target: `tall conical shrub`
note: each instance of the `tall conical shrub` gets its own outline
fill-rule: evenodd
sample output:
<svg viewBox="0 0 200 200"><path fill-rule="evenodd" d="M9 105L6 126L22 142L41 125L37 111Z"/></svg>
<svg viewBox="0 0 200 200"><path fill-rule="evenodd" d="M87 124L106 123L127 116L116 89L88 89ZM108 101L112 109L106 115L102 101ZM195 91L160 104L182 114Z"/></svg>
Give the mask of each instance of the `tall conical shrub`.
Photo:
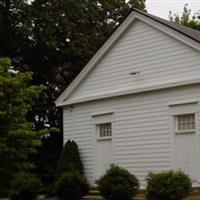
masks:
<svg viewBox="0 0 200 200"><path fill-rule="evenodd" d="M75 141L68 140L65 145L61 153L60 157L58 161L57 168L57 177L60 177L63 173L67 172L74 171L74 170L78 172L82 175L83 175L83 166L81 161L79 152L77 144L76 145Z"/></svg>

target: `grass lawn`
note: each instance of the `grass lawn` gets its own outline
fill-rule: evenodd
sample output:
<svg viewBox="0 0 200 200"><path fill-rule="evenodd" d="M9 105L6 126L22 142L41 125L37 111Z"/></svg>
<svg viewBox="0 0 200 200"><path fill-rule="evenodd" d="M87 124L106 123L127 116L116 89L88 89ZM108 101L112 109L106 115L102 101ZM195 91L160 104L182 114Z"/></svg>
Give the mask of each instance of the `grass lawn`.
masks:
<svg viewBox="0 0 200 200"><path fill-rule="evenodd" d="M186 199L187 200L200 200L200 195L196 196L192 196ZM54 198L46 198L48 199L43 199L46 200L57 200ZM95 199L94 198L94 200L95 200Z"/></svg>
<svg viewBox="0 0 200 200"><path fill-rule="evenodd" d="M186 199L187 200L200 200L200 195L193 195L195 196L191 196ZM55 198L45 198L47 199L42 199L45 200L58 200ZM95 200L95 199L94 198L94 200ZM145 200L145 199L144 198L144 200Z"/></svg>
<svg viewBox="0 0 200 200"><path fill-rule="evenodd" d="M189 197L185 200L200 200L200 195L194 195ZM144 200L145 200L145 199L144 198Z"/></svg>
<svg viewBox="0 0 200 200"><path fill-rule="evenodd" d="M185 200L200 200L200 195L194 195L189 197ZM57 200L57 198L46 198L44 199L39 199L42 200ZM9 200L7 199L0 199L1 200ZM93 200L95 200L94 198ZM141 198L141 200L142 200L142 199ZM145 199L144 198L144 200L145 200Z"/></svg>
<svg viewBox="0 0 200 200"><path fill-rule="evenodd" d="M200 200L200 195L194 195L196 196L192 196L188 198L186 199L188 200Z"/></svg>
<svg viewBox="0 0 200 200"><path fill-rule="evenodd" d="M189 197L185 200L200 200L200 195L194 195ZM144 198L144 200L145 200L145 199Z"/></svg>

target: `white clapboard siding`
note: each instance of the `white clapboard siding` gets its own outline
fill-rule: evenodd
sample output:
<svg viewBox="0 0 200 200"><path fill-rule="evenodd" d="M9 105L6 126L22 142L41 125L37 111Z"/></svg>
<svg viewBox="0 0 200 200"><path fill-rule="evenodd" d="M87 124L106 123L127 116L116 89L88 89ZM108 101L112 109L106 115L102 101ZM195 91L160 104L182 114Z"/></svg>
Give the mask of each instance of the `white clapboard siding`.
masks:
<svg viewBox="0 0 200 200"><path fill-rule="evenodd" d="M186 86L176 88L125 96L116 98L113 98L74 105L74 107L64 107L64 139L65 143L69 139L74 139L78 144L84 166L85 173L88 179L91 183L94 182L95 164L95 147L96 143L95 134L95 124L92 118L92 113L113 112L113 134L114 162L119 165L126 168L131 172L138 176L143 185L147 174L151 171L161 171L169 169L172 167L172 146L171 141L172 137L171 124L169 110L169 105L173 102L192 102L200 100L200 84L195 85ZM199 135L199 128L197 125L197 132ZM197 111L199 113L199 105Z"/></svg>
<svg viewBox="0 0 200 200"><path fill-rule="evenodd" d="M100 94L109 93L114 91L125 90L128 88L138 87L161 82L165 84L165 81L175 81L186 78L195 77L200 73L200 69L199 65L200 61L199 51L196 50L179 41L149 25L139 20L137 20L130 25L130 26L117 42L112 47L95 67L92 72L88 75L69 98L70 100L93 96ZM132 72L140 72L140 76L129 75Z"/></svg>

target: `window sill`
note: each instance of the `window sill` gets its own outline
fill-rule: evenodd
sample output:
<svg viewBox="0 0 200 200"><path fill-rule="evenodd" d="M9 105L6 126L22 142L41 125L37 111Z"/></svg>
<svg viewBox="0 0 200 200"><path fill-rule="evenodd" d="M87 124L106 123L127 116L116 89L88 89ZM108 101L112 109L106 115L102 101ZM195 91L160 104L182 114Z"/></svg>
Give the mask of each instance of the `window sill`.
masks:
<svg viewBox="0 0 200 200"><path fill-rule="evenodd" d="M184 130L180 131L176 131L176 134L191 134L197 132L194 130Z"/></svg>
<svg viewBox="0 0 200 200"><path fill-rule="evenodd" d="M106 137L98 138L100 137L96 138L100 141L105 140L112 140L112 137Z"/></svg>

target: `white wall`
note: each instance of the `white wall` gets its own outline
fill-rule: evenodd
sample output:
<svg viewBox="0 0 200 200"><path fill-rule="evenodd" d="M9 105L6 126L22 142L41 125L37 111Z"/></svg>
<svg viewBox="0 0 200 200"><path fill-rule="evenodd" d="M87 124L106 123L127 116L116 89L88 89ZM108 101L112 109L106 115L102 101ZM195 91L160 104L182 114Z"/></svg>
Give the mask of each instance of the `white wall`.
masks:
<svg viewBox="0 0 200 200"><path fill-rule="evenodd" d="M200 101L200 85L191 85L193 86L182 87L145 93L141 94L127 96L81 104L76 105L72 108L64 107L64 138L65 142L69 139L74 139L78 144L83 162L86 175L88 179L92 182L94 178L95 154L95 125L92 119L92 114L98 112L113 112L114 118L113 142L114 144L114 159L116 164L126 168L131 172L135 174L139 177L140 181L144 182L146 174L151 170L155 171L158 170L160 171L170 169L172 165L173 155L172 157L173 148L172 142L173 137L171 119L169 109L169 105L174 102L179 103L185 101L187 102ZM199 136L199 127L197 123L197 133ZM200 137L197 141L197 145L199 146ZM199 113L199 105L197 111ZM199 114L198 117L199 122Z"/></svg>
<svg viewBox="0 0 200 200"><path fill-rule="evenodd" d="M85 79L68 100L78 99L117 91L121 91L132 88L146 86L150 84L158 84L172 81L176 81L180 79L186 79L198 76L199 78L200 70L199 64L200 60L199 51L196 50L182 43L168 35L160 31L141 21L137 20L131 24L131 25L106 55ZM141 73L139 78L129 74L134 71Z"/></svg>

